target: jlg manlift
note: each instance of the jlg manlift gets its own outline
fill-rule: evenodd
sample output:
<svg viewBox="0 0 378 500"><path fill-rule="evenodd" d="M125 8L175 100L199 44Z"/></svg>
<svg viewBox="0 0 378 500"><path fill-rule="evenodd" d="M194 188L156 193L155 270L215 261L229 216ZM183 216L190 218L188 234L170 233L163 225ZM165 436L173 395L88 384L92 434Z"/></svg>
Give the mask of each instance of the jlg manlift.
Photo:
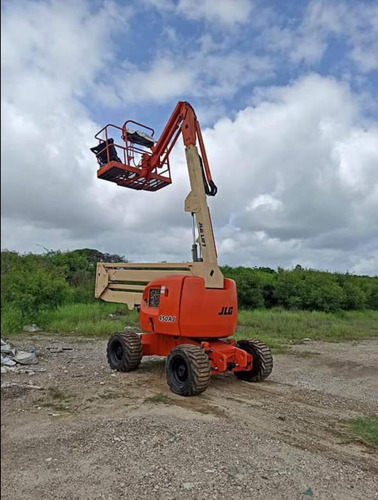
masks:
<svg viewBox="0 0 378 500"><path fill-rule="evenodd" d="M269 347L255 339L233 340L237 322L237 294L235 281L223 277L217 263L217 256L211 220L206 195L215 196L217 189L212 179L199 123L191 105L186 102L178 102L159 139L155 141L154 130L131 120L126 121L122 127L108 124L95 136L99 144L92 149L99 163L98 178L114 182L121 186L137 190L156 191L171 184L169 156L178 138L182 134L189 174L191 190L185 201L185 211L191 213L193 218L193 229L192 262L170 264L98 263L95 296L105 301L127 304L129 308L138 310L142 335L128 331L113 334L108 341L107 356L111 368L125 372L137 369L143 356L155 355L168 356L166 366L167 382L173 392L183 396L198 395L207 388L211 375L232 370L238 378L252 382L258 382L268 377L272 370L273 360ZM117 143L112 136L119 135L121 139ZM200 154L196 145L198 141Z"/></svg>

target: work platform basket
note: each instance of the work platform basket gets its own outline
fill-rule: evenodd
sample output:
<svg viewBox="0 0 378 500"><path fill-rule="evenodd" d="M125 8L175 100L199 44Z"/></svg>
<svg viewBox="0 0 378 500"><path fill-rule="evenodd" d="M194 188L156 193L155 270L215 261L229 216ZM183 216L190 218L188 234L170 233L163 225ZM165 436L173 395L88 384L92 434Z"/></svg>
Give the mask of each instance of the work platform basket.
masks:
<svg viewBox="0 0 378 500"><path fill-rule="evenodd" d="M122 127L111 124L107 125L97 133L95 137L99 143L90 150L96 155L99 166L97 173L98 178L114 182L118 185L138 190L156 191L172 183L171 178L168 154L163 154L156 167L151 167L151 157L155 143L154 130L131 120L127 120ZM133 126L140 127L133 130Z"/></svg>

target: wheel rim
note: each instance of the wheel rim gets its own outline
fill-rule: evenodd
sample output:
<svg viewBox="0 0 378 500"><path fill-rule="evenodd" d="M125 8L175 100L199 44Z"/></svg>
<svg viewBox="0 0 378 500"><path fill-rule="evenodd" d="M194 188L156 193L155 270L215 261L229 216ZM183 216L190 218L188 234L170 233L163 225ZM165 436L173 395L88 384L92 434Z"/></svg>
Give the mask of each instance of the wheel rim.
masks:
<svg viewBox="0 0 378 500"><path fill-rule="evenodd" d="M123 358L124 350L122 345L120 341L115 340L112 344L111 354L113 359L111 360L114 362L119 363Z"/></svg>
<svg viewBox="0 0 378 500"><path fill-rule="evenodd" d="M178 356L172 360L171 370L176 383L182 384L186 382L188 378L189 372L188 367L186 361L180 356Z"/></svg>

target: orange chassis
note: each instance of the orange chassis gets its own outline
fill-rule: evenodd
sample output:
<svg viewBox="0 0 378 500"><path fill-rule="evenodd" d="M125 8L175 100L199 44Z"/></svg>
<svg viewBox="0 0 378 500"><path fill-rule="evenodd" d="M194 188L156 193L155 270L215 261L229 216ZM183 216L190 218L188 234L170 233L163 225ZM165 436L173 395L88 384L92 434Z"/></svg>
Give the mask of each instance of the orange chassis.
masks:
<svg viewBox="0 0 378 500"><path fill-rule="evenodd" d="M172 336L156 333L141 333L141 339L143 351L143 356L157 355L158 356L168 356L174 347L184 344L191 344L202 348L208 356L212 375L230 370L234 372L245 371L250 371L253 367L253 359L252 355L241 349L235 346L235 342L233 339L219 340L198 340L190 338L178 336Z"/></svg>

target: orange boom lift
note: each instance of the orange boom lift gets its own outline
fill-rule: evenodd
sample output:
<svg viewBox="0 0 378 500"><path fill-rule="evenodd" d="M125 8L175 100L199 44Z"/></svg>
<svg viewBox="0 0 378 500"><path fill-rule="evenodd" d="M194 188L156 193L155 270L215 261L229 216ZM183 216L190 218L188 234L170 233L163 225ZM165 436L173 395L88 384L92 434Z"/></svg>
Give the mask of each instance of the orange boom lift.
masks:
<svg viewBox="0 0 378 500"><path fill-rule="evenodd" d="M210 214L206 196L214 196L218 190L212 179L199 123L191 105L186 102L178 102L159 139L155 141L153 129L131 120L126 121L122 127L108 124L95 136L99 144L91 149L95 154L99 165L97 173L98 178L114 182L120 186L138 190L155 191L171 185L170 154L180 135L184 143L191 190L185 201L185 211L192 214L193 224L192 262L168 264L97 263L95 296L106 301L127 304L128 308L138 310L142 335L131 331L114 333L108 341L107 356L111 368L125 372L137 369L143 356L155 355L167 356L166 370L167 382L173 392L183 396L199 395L207 388L211 375L231 370L240 379L252 382L262 381L272 372L273 360L269 347L255 339L235 340L231 338L235 333L237 322L237 294L235 281L224 277L218 265L216 248Z"/></svg>

